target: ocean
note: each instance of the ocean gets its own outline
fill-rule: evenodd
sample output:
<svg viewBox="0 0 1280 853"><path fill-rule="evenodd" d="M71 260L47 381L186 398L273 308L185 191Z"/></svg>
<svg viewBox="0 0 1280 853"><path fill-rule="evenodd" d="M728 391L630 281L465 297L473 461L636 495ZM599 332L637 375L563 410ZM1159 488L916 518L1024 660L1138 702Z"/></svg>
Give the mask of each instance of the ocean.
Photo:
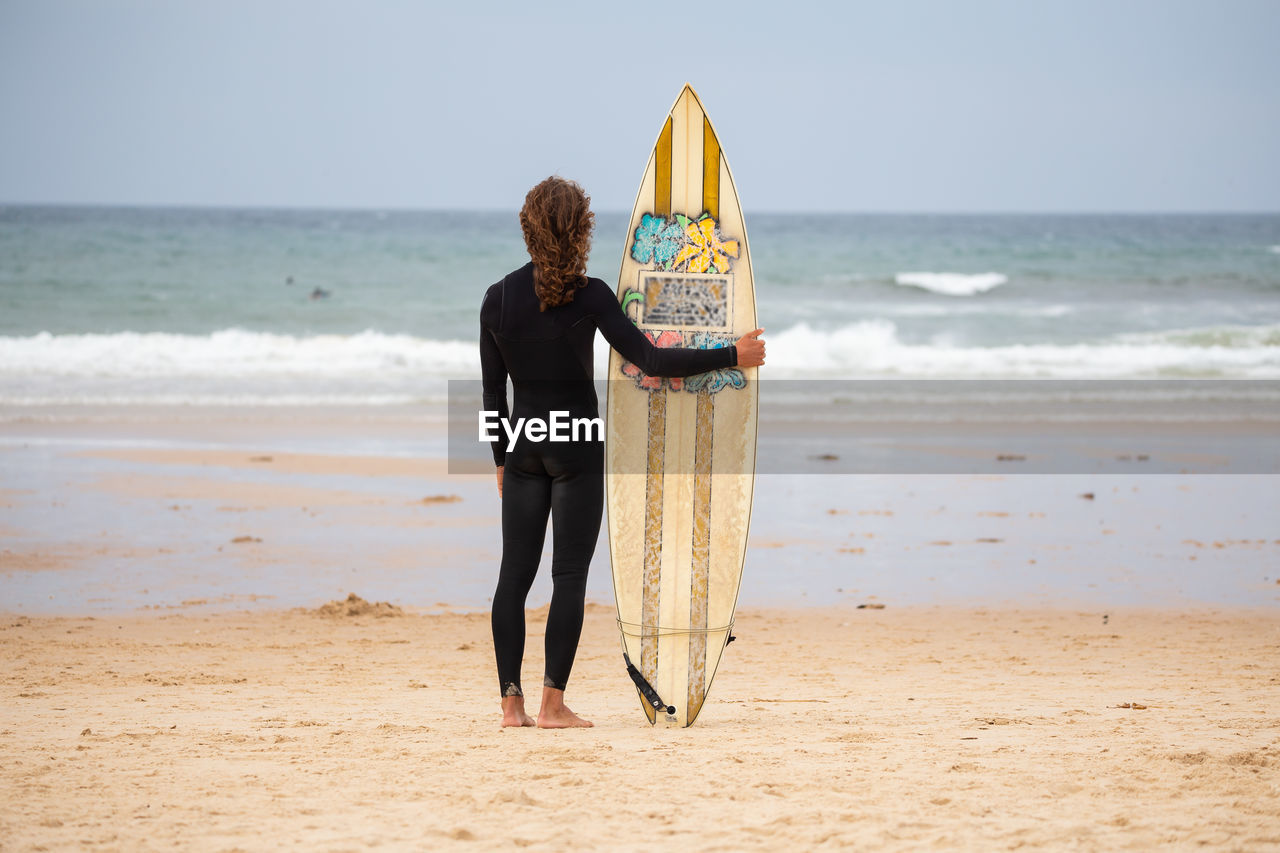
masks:
<svg viewBox="0 0 1280 853"><path fill-rule="evenodd" d="M438 401L448 380L478 376L478 309L485 287L527 260L515 212L215 209L0 206L0 406L17 407L70 403L285 406L318 403L375 406ZM772 378L895 379L1280 379L1280 215L749 215L747 224ZM628 234L625 213L599 213L589 273L614 284ZM597 363L602 374L606 349L598 341Z"/></svg>

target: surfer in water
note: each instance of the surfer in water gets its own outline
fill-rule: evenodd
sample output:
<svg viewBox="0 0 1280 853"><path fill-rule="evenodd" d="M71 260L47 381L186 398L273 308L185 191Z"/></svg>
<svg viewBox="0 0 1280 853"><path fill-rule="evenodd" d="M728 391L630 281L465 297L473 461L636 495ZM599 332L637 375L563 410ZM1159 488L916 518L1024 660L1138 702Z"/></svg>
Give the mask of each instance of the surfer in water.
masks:
<svg viewBox="0 0 1280 853"><path fill-rule="evenodd" d="M626 316L609 284L584 274L595 220L586 194L576 182L552 176L529 190L519 218L531 261L488 288L482 303L480 343L484 408L506 422L530 417L548 421L555 410L576 418L599 418L598 402L593 381L593 341L597 328L616 351L650 377L682 377L733 366L751 367L764 364L763 328L752 331L731 346L717 349L657 348ZM564 705L564 695L581 633L588 568L598 537L604 504L604 456L601 441L532 441L522 432L509 453L505 439L492 442L502 520L503 551L492 611L492 626L504 725L555 728L592 726ZM520 675L525 642L525 602L539 565L549 516L553 527L552 596L545 634L545 667L541 705L536 720L526 713ZM513 406L508 410L506 390L508 376L514 389Z"/></svg>

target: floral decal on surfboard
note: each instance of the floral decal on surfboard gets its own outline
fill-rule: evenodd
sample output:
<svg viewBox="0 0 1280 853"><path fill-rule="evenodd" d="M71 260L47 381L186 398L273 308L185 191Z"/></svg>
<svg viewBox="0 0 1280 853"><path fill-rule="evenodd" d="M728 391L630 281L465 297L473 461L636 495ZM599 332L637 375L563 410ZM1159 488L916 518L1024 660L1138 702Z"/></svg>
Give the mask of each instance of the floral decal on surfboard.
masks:
<svg viewBox="0 0 1280 853"><path fill-rule="evenodd" d="M645 213L635 231L630 257L642 264L654 264L659 270L698 273L729 273L733 260L739 257L740 245L738 240L725 238L713 217L706 213L695 219L676 213L670 219Z"/></svg>
<svg viewBox="0 0 1280 853"><path fill-rule="evenodd" d="M704 392L714 394L726 388L742 389L747 385L742 369L735 367L722 368L684 378L676 377L666 378L647 376L635 364L624 360L621 369L622 373L633 380L638 388L650 391L658 391L668 387L673 392L685 391L693 393ZM733 346L736 342L731 335L703 331L687 332L665 330L661 331L644 331L645 336L656 346L661 348L682 347L701 349L714 349ZM636 291L628 289L627 295L641 296Z"/></svg>
<svg viewBox="0 0 1280 853"><path fill-rule="evenodd" d="M680 391L684 380L679 377L672 377L666 378L649 376L643 373L638 366L628 361L624 361L621 369L623 374L633 379L639 388L652 391L661 390L664 386L668 387L673 391ZM674 331L663 331L656 333L645 330L644 335L657 347L666 348L682 346L683 338L680 332Z"/></svg>
<svg viewBox="0 0 1280 853"><path fill-rule="evenodd" d="M747 382L741 369L737 367L726 367L685 378L683 387L685 391L696 393L704 391L713 394L725 388L743 389ZM699 349L715 349L734 346L736 342L731 335L700 331L689 333L686 346Z"/></svg>
<svg viewBox="0 0 1280 853"><path fill-rule="evenodd" d="M732 264L741 254L741 241L724 236L715 218L706 212L695 218L678 213L669 217L643 213L635 232L629 255L651 271L640 273L639 288L627 287L620 304L631 321L657 327L643 332L655 346L709 349L735 345L733 335L704 330L662 330L663 325L727 328L731 322ZM624 361L621 369L639 388L650 391L668 390L714 394L726 388L741 389L747 385L743 370L732 366L689 377L667 379L647 376L634 364Z"/></svg>

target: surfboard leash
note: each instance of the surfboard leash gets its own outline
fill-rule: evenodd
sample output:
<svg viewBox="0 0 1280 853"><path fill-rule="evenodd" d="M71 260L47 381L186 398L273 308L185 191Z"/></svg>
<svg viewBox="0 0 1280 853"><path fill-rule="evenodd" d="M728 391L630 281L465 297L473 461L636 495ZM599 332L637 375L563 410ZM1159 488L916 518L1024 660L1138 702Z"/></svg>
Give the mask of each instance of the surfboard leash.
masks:
<svg viewBox="0 0 1280 853"><path fill-rule="evenodd" d="M677 712L675 706L667 705L630 660L628 655L624 650L623 655L628 674L646 701L657 711L673 715Z"/></svg>
<svg viewBox="0 0 1280 853"><path fill-rule="evenodd" d="M726 632L725 647L737 639L732 633L734 623L716 628L696 629L682 629L657 626L648 626L617 620L621 632L625 635L640 638L667 636L704 634L720 632ZM675 706L667 705L631 661L627 652L624 649L623 656L628 674L646 702L657 711L673 715L677 712ZM639 629L639 633L627 630L629 628ZM645 629L651 629L648 634Z"/></svg>

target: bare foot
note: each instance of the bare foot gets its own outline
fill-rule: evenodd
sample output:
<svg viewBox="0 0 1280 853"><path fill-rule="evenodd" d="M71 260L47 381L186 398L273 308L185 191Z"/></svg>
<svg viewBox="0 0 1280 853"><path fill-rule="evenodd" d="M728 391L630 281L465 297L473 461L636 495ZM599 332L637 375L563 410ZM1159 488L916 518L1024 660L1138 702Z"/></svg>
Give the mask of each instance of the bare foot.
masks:
<svg viewBox="0 0 1280 853"><path fill-rule="evenodd" d="M541 705L536 725L540 728L560 728L593 727L593 723L581 718L565 705L563 699L564 691L553 688L544 687Z"/></svg>
<svg viewBox="0 0 1280 853"><path fill-rule="evenodd" d="M593 723L579 717L566 706L562 705L559 709L552 711L541 708L536 724L540 728L556 728L593 727Z"/></svg>
<svg viewBox="0 0 1280 853"><path fill-rule="evenodd" d="M526 713L522 711L515 714L504 714L501 727L532 727L538 725L537 721Z"/></svg>
<svg viewBox="0 0 1280 853"><path fill-rule="evenodd" d="M536 721L526 713L524 706L524 696L512 696L502 698L503 717L501 727L532 727L537 725Z"/></svg>

